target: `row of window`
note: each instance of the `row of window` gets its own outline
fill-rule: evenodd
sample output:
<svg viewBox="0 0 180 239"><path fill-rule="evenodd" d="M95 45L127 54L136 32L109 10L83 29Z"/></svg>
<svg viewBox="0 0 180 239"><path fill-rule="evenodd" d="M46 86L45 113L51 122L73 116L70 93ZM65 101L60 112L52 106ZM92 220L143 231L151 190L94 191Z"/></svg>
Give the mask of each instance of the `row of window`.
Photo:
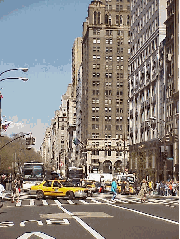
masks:
<svg viewBox="0 0 180 239"><path fill-rule="evenodd" d="M100 108L98 107L92 107L92 113L98 113ZM112 112L112 108L110 107L105 107L105 112L107 113L111 113ZM116 113L123 113L123 108L116 108Z"/></svg>
<svg viewBox="0 0 180 239"><path fill-rule="evenodd" d="M99 104L99 99L97 98L92 98L92 104ZM112 104L112 99L105 99L105 105L109 105ZM117 97L116 101L116 105L122 104L123 103L123 99L118 99ZM123 95L123 92L119 91L117 91L117 96L122 95ZM122 110L118 111L117 109L118 112L122 113L124 113L120 111ZM110 92L106 92L107 94Z"/></svg>
<svg viewBox="0 0 180 239"><path fill-rule="evenodd" d="M99 130L99 124L92 124L92 129ZM105 130L106 130L110 131L111 129L111 124L109 125L105 125ZM122 125L116 125L116 130L121 131L122 129Z"/></svg>
<svg viewBox="0 0 180 239"><path fill-rule="evenodd" d="M105 57L106 62L112 61L113 60L113 56L109 56L109 55ZM119 48L118 46L117 50L117 54L122 54L123 52L123 48ZM118 56L116 57L117 61L117 62L122 61L123 61L123 56ZM93 55L93 59L96 60L94 59L100 60L101 56L99 55ZM129 55L131 50L129 47L128 49L128 53Z"/></svg>
<svg viewBox="0 0 180 239"><path fill-rule="evenodd" d="M100 81L93 81L92 84L94 86L99 86L100 85ZM121 87L123 87L123 82L117 82L116 85L118 88ZM105 86L110 87L112 86L112 82L105 82Z"/></svg>
<svg viewBox="0 0 180 239"><path fill-rule="evenodd" d="M93 35L100 35L100 33L101 29L97 28L93 28ZM112 36L114 31L116 30L106 30L106 36ZM124 31L122 30L117 30L117 35L123 37L124 33ZM128 36L130 36L130 31L128 31ZM100 38L96 39L99 40L99 39Z"/></svg>
<svg viewBox="0 0 180 239"><path fill-rule="evenodd" d="M92 121L100 122L99 121L99 116L92 116ZM123 118L122 116L116 116L116 122L120 122L124 119ZM112 118L112 116L105 116L105 121L110 122Z"/></svg>
<svg viewBox="0 0 180 239"><path fill-rule="evenodd" d="M108 78L112 78L112 73L105 73L105 78L107 79ZM98 72L94 72L92 73L93 77L100 77L100 73ZM119 65L121 66L117 65L117 69L123 69L123 65ZM120 74L117 74L117 78L120 78ZM97 80L96 82L98 82ZM96 66L97 66L97 65L96 64ZM122 74L121 73L121 75L122 75Z"/></svg>

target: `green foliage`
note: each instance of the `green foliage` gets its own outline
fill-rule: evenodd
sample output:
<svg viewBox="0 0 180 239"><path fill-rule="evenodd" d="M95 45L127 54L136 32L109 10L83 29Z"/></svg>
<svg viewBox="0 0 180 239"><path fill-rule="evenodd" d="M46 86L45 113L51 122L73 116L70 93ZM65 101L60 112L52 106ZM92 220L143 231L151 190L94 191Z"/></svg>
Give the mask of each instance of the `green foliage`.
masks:
<svg viewBox="0 0 180 239"><path fill-rule="evenodd" d="M22 166L24 162L31 161L42 161L42 159L39 153L34 150L34 148L32 148L29 150L26 149L26 142L24 138L18 138L9 144L4 147L0 150L0 173L9 173L14 171L18 171L21 166ZM17 138L20 135L16 135L12 138L10 138L6 136L2 137L0 137L0 148L13 139Z"/></svg>

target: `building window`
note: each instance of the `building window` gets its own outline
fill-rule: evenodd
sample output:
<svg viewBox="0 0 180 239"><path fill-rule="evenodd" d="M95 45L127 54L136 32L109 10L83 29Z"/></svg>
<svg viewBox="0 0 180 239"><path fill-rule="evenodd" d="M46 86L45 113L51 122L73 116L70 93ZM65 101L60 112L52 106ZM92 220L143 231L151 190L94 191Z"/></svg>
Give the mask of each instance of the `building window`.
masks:
<svg viewBox="0 0 180 239"><path fill-rule="evenodd" d="M100 24L100 12L98 12L98 19L97 23Z"/></svg>
<svg viewBox="0 0 180 239"><path fill-rule="evenodd" d="M110 131L111 129L111 124L107 125L105 125L105 130Z"/></svg>
<svg viewBox="0 0 180 239"><path fill-rule="evenodd" d="M92 124L92 129L94 129L98 130L99 128L99 124Z"/></svg>
<svg viewBox="0 0 180 239"><path fill-rule="evenodd" d="M124 24L123 23L123 17L124 16L120 15L120 25Z"/></svg>
<svg viewBox="0 0 180 239"><path fill-rule="evenodd" d="M94 15L94 25L96 25L97 24L96 19L97 14L95 10Z"/></svg>
<svg viewBox="0 0 180 239"><path fill-rule="evenodd" d="M99 133L92 133L92 138L99 138Z"/></svg>

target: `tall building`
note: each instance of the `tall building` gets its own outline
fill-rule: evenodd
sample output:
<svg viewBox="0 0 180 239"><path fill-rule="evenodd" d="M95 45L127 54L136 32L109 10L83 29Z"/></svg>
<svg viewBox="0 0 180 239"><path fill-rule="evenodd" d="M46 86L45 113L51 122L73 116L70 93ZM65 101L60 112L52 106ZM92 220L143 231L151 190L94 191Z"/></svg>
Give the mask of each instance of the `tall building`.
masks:
<svg viewBox="0 0 180 239"><path fill-rule="evenodd" d="M87 174L92 172L109 173L113 174L124 170L126 166L128 158L128 149L127 145L128 139L128 61L130 53L130 0L119 1L115 0L101 1L91 1L88 10L88 16L83 24L82 51L82 126L81 130L82 134L82 143L86 146Z"/></svg>
<svg viewBox="0 0 180 239"><path fill-rule="evenodd" d="M136 1L131 1L131 57L129 61L130 70L129 83L129 115L130 119L129 123L130 131L130 136L129 141L130 145L129 149L130 157L130 168L137 173L139 179L146 177L150 178L152 180L163 180L165 169L163 150L164 145L163 140L166 133L165 130L166 117L165 76L165 44L164 40L166 36L166 27L164 23L166 19L166 0L157 0L147 1L138 0Z"/></svg>
<svg viewBox="0 0 180 239"><path fill-rule="evenodd" d="M179 0L167 0L167 19L165 23L166 25L166 45L165 43L166 51L166 96L167 100L166 107L166 133L170 133L171 141L169 146L170 150L168 157L173 159L169 164L169 168L167 168L169 174L177 180L179 176L179 122L179 65L178 67L179 61L179 36L178 38L179 30Z"/></svg>
<svg viewBox="0 0 180 239"><path fill-rule="evenodd" d="M82 39L81 37L77 37L74 42L72 49L72 85L73 89L72 93L75 98L76 96L76 89L78 81L78 74L79 70L82 60Z"/></svg>

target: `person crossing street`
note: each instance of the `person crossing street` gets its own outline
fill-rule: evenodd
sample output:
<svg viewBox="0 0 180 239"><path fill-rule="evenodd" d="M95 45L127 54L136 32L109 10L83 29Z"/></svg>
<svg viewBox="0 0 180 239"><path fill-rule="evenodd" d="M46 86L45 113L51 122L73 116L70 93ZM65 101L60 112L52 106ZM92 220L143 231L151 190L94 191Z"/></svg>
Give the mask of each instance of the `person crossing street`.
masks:
<svg viewBox="0 0 180 239"><path fill-rule="evenodd" d="M112 182L111 189L111 190L113 194L112 200L114 200L117 194L116 189L117 191L117 186L115 178L114 178Z"/></svg>
<svg viewBox="0 0 180 239"><path fill-rule="evenodd" d="M0 204L0 208L3 207L3 202L2 204L3 197L3 193L5 190L4 186L1 184L0 185L0 201L1 199Z"/></svg>

